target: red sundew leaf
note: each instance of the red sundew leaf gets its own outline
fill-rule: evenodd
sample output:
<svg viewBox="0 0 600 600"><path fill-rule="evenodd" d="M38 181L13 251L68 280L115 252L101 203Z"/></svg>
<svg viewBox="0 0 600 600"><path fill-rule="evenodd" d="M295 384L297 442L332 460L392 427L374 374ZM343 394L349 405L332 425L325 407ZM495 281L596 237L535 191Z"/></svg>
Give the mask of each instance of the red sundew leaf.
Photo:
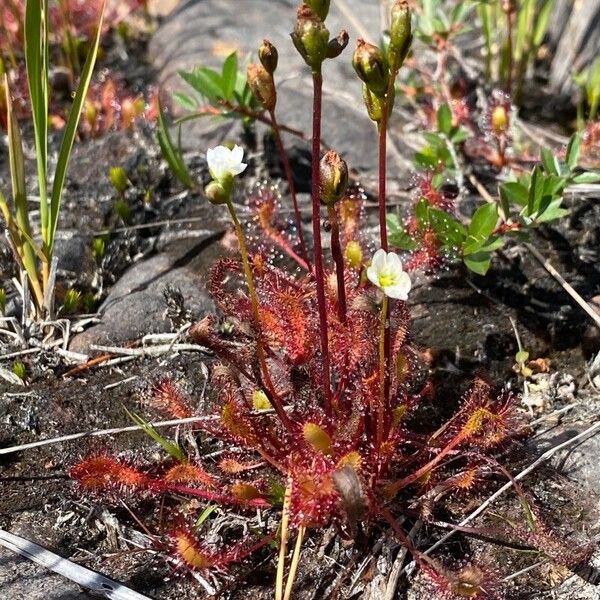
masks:
<svg viewBox="0 0 600 600"><path fill-rule="evenodd" d="M69 472L70 476L77 481L85 488L91 491L100 491L108 489L115 486L122 486L140 489L151 487L152 480L145 474L135 469L116 459L103 455L95 455L87 458L74 465Z"/></svg>

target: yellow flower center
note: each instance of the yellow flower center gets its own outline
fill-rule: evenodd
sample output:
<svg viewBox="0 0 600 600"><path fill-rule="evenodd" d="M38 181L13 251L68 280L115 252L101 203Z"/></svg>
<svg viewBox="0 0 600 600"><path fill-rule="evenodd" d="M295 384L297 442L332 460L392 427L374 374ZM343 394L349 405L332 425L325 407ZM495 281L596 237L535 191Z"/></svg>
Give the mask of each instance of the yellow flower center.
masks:
<svg viewBox="0 0 600 600"><path fill-rule="evenodd" d="M379 283L382 288L389 287L393 285L394 283L394 277L390 274L385 274L385 273L379 275Z"/></svg>

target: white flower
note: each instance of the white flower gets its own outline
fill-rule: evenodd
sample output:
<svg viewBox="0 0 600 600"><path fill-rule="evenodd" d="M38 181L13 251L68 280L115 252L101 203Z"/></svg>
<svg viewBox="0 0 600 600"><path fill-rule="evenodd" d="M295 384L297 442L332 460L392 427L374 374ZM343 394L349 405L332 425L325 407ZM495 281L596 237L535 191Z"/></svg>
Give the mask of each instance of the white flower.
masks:
<svg viewBox="0 0 600 600"><path fill-rule="evenodd" d="M373 284L383 290L387 297L403 300L407 300L412 285L409 275L403 269L400 259L397 254L380 249L375 254L371 264L367 270L367 277Z"/></svg>
<svg viewBox="0 0 600 600"><path fill-rule="evenodd" d="M232 151L224 146L218 146L214 148L209 148L206 155L209 171L213 179L217 181L221 181L225 175L235 176L240 174L247 168L247 164L242 162L244 153L243 149L239 146L235 145Z"/></svg>

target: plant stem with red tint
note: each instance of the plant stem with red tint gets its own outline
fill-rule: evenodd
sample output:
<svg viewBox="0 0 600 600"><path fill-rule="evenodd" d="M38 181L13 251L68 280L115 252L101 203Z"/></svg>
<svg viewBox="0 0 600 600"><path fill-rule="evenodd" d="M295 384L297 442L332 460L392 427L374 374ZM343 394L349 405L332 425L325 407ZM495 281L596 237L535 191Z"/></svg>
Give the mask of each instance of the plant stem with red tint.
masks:
<svg viewBox="0 0 600 600"><path fill-rule="evenodd" d="M346 293L345 289L344 268L344 260L340 241L339 222L335 206L328 206L328 213L329 221L331 228L331 244L332 256L336 267L338 302L338 317L341 323L346 324L347 318Z"/></svg>
<svg viewBox="0 0 600 600"><path fill-rule="evenodd" d="M378 127L379 139L379 216L380 242L381 248L388 252L387 226L386 219L386 193L387 171L387 137L388 121L391 110L391 103L393 98L395 77L391 76L384 104L382 117ZM388 368L390 363L391 347L391 343L389 327L389 303L385 302L385 313L381 318L385 317L384 332L385 336L384 343L384 362L382 366L383 385L382 390L385 405L389 394L389 385Z"/></svg>
<svg viewBox="0 0 600 600"><path fill-rule="evenodd" d="M281 135L281 131L273 109L270 113L271 119L276 142L279 150L281 160L288 183L289 191L292 198L299 243L302 257L308 266L308 270L310 270L310 263L305 242L303 233L301 216L299 208L293 174L289 160Z"/></svg>
<svg viewBox="0 0 600 600"><path fill-rule="evenodd" d="M379 448L383 439L384 419L384 414L386 403L386 394L387 368L388 364L386 352L386 343L389 338L388 322L389 302L388 297L384 295L383 303L381 308L380 323L379 361L379 400L377 408L376 437L376 447Z"/></svg>
<svg viewBox="0 0 600 600"><path fill-rule="evenodd" d="M324 388L325 408L326 413L329 417L331 413L331 384L330 363L328 343L328 328L325 289L325 283L322 248L321 233L320 188L320 157L321 135L322 87L323 81L320 69L313 71L313 126L312 149L312 183L311 187L312 205L312 220L314 244L314 262L319 318L322 361L322 379Z"/></svg>
<svg viewBox="0 0 600 600"><path fill-rule="evenodd" d="M282 423L291 431L294 429L293 425L287 414L271 380L270 374L268 369L263 342L258 300L248 253L245 237L234 207L230 199L227 205L234 224L239 244L243 267L248 288L252 310L254 324L257 334L257 352L261 369L262 378L267 388L266 393Z"/></svg>

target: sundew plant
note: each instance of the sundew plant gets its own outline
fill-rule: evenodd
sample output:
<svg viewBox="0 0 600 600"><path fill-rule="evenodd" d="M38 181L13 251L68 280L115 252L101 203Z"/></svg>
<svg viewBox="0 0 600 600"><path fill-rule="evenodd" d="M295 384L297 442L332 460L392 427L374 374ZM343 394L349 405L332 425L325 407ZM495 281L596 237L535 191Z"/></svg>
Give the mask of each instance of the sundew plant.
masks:
<svg viewBox="0 0 600 600"><path fill-rule="evenodd" d="M217 356L211 373L214 415L198 415L191 398L169 378L155 382L150 397L157 409L181 420L197 416L198 435L214 441L223 451L216 462L201 457L143 425L166 451L164 461L145 466L100 452L75 463L70 472L84 490L115 500L123 496L165 502L160 525L153 534L154 548L185 570L202 573L217 572L258 553L276 555L275 600L291 599L305 539L317 530L332 526L347 541L382 526L408 550L431 584L431 598L499 598L504 593L495 567L472 560L447 562L418 550L408 535L411 521L420 519L434 527L446 527L446 502L469 502L481 487L505 479L512 481L523 508L520 521L506 519L492 529L462 528L462 532L500 540L572 568L586 561L592 548L572 542L569 551L555 539L531 495L514 480L499 458L525 430L513 393L496 390L483 376L476 378L455 410L448 406L435 418L423 418L424 410L444 403L421 366L423 358L411 340L408 301L412 289L411 275L403 258L389 250L386 221L386 132L396 93L396 81L412 43L411 8L402 0L392 3L389 45L382 49L359 39L351 62L364 85L365 104L378 130L373 146L380 159L377 251L364 228L363 197L349 185L349 167L335 150L322 153L321 134L323 63L341 57L349 41L345 31L332 38L326 24L330 1L313 0L300 4L291 38L313 78L313 99L311 208L312 246L300 236L303 223L299 222L295 241L282 234L278 218L279 200L269 187L251 190L246 201L261 232L260 239L247 239L234 202L248 167L242 146L207 148L206 157L211 180L204 190L207 201L229 214L239 243L239 259L222 258L211 269L209 287L220 313L193 324L188 336ZM190 498L240 512L276 515L278 527L260 518L241 539L218 543L203 538L197 527L207 517L190 509ZM246 82L257 104L271 115L269 122L277 130L274 75L278 67L277 49L266 40L259 48L259 63L249 65ZM293 267L269 258L274 245L286 254ZM290 207L295 208L295 198L290 180ZM280 160L287 161L282 143Z"/></svg>

